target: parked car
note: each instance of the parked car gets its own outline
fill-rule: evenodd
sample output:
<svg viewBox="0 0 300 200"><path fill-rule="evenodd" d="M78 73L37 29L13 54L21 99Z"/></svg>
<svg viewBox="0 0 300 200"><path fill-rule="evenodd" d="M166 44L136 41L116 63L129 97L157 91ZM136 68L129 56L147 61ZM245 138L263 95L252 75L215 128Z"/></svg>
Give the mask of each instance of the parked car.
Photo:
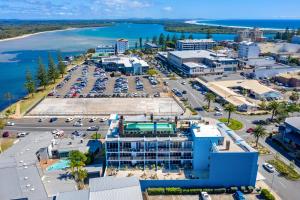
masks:
<svg viewBox="0 0 300 200"><path fill-rule="evenodd" d="M70 117L66 119L66 122L70 122L74 120L74 118Z"/></svg>
<svg viewBox="0 0 300 200"><path fill-rule="evenodd" d="M246 132L249 133L251 133L255 130L252 128L248 128Z"/></svg>
<svg viewBox="0 0 300 200"><path fill-rule="evenodd" d="M234 193L233 196L235 200L246 200L242 192L240 191L238 191Z"/></svg>
<svg viewBox="0 0 300 200"><path fill-rule="evenodd" d="M94 122L98 119L95 117L94 117L90 119L89 122Z"/></svg>
<svg viewBox="0 0 300 200"><path fill-rule="evenodd" d="M72 135L80 137L81 136L85 136L86 134L84 132L78 131L74 131L72 134Z"/></svg>
<svg viewBox="0 0 300 200"><path fill-rule="evenodd" d="M182 81L181 84L184 85L187 83L184 81Z"/></svg>
<svg viewBox="0 0 300 200"><path fill-rule="evenodd" d="M100 118L100 122L104 122L107 121L107 118Z"/></svg>
<svg viewBox="0 0 300 200"><path fill-rule="evenodd" d="M215 111L217 111L222 112L223 110L223 109L217 106L215 107Z"/></svg>
<svg viewBox="0 0 300 200"><path fill-rule="evenodd" d="M13 122L9 122L9 120L6 124L6 126L14 126L16 124Z"/></svg>
<svg viewBox="0 0 300 200"><path fill-rule="evenodd" d="M224 114L222 112L216 111L214 115L217 116L222 116Z"/></svg>
<svg viewBox="0 0 300 200"><path fill-rule="evenodd" d="M183 89L182 94L187 94L187 92L188 91L184 90Z"/></svg>
<svg viewBox="0 0 300 200"><path fill-rule="evenodd" d="M92 127L88 127L87 131L98 131L99 127L95 126L90 126Z"/></svg>
<svg viewBox="0 0 300 200"><path fill-rule="evenodd" d="M275 168L273 167L274 166L268 163L264 163L263 166L268 172L273 173L275 172Z"/></svg>
<svg viewBox="0 0 300 200"><path fill-rule="evenodd" d="M51 118L50 118L49 122L52 123L58 120L58 118L57 117L53 117Z"/></svg>
<svg viewBox="0 0 300 200"><path fill-rule="evenodd" d="M64 131L59 129L56 129L51 132L51 133L55 135L63 135L64 133Z"/></svg>
<svg viewBox="0 0 300 200"><path fill-rule="evenodd" d="M73 126L76 127L82 127L83 125L84 124L80 121L78 121L74 123Z"/></svg>
<svg viewBox="0 0 300 200"><path fill-rule="evenodd" d="M44 119L43 118L39 118L38 122L43 122Z"/></svg>
<svg viewBox="0 0 300 200"><path fill-rule="evenodd" d="M201 196L202 200L211 200L211 198L207 192L201 192Z"/></svg>
<svg viewBox="0 0 300 200"><path fill-rule="evenodd" d="M5 138L10 136L10 133L8 131L4 131L6 132L3 132L2 137Z"/></svg>

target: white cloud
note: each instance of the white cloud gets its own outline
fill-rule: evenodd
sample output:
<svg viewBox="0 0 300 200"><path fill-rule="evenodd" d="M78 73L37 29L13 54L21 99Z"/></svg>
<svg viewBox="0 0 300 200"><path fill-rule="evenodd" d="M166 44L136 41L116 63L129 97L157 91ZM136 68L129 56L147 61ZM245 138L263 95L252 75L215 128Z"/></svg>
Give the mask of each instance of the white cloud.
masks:
<svg viewBox="0 0 300 200"><path fill-rule="evenodd" d="M167 6L162 9L165 11L172 11L174 9L170 6Z"/></svg>

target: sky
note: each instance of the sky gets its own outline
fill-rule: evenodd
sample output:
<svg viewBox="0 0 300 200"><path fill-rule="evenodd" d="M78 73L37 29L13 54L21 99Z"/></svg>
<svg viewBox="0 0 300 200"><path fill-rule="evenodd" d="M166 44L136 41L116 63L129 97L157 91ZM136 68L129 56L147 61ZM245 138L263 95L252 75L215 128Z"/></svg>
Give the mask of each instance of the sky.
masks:
<svg viewBox="0 0 300 200"><path fill-rule="evenodd" d="M210 19L300 19L300 0L213 0L0 0L0 19L114 19L137 18L160 18L191 19L201 18Z"/></svg>

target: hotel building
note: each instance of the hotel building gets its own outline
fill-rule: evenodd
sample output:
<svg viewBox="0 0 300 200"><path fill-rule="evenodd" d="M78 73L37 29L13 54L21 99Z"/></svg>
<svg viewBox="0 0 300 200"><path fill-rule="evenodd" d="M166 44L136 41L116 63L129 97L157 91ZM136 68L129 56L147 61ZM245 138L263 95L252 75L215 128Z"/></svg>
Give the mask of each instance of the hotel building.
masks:
<svg viewBox="0 0 300 200"><path fill-rule="evenodd" d="M125 53L125 51L129 49L129 44L128 40L124 39L119 39L118 41L117 39L116 46L116 50L117 54L121 54Z"/></svg>
<svg viewBox="0 0 300 200"><path fill-rule="evenodd" d="M210 39L188 39L184 40L178 40L176 45L176 49L179 51L190 50L206 50L211 49L217 45L217 44L214 40Z"/></svg>

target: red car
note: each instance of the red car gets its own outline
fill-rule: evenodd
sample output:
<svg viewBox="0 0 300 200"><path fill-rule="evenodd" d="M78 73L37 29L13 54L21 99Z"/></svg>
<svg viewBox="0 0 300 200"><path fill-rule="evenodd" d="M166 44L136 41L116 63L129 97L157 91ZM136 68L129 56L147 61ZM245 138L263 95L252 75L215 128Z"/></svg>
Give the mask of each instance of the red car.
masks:
<svg viewBox="0 0 300 200"><path fill-rule="evenodd" d="M247 131L247 133L251 133L255 130L252 128L248 128Z"/></svg>
<svg viewBox="0 0 300 200"><path fill-rule="evenodd" d="M8 135L10 135L8 131L7 131L3 133L2 137L5 138L10 136Z"/></svg>

